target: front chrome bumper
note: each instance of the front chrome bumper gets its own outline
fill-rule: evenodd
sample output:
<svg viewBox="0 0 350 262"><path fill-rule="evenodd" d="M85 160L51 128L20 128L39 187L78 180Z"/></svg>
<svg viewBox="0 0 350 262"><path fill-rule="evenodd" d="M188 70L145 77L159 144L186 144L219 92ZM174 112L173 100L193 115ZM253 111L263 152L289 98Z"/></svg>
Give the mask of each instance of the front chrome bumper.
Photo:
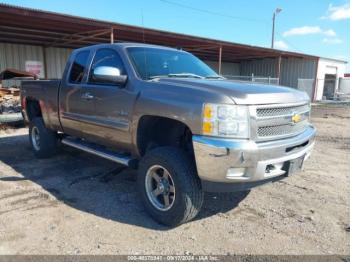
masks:
<svg viewBox="0 0 350 262"><path fill-rule="evenodd" d="M203 182L213 182L229 184L257 182L266 180L267 181L279 176L288 175L285 165L291 161L303 157L307 159L310 154L314 144L316 129L311 125L302 133L293 137L271 141L263 142L256 142L249 140L238 140L226 139L193 135L193 144L198 174Z"/></svg>

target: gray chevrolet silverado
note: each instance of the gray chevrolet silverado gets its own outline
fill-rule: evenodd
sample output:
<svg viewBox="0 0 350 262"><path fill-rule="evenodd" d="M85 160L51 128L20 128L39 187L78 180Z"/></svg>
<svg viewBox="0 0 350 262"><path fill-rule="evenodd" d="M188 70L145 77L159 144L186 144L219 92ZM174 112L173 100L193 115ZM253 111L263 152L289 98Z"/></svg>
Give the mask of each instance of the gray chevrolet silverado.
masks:
<svg viewBox="0 0 350 262"><path fill-rule="evenodd" d="M229 81L218 75L199 59L187 52L170 48L142 44L123 43L92 46L75 50L68 61L61 80L23 81L21 92L21 100L24 117L29 124L29 139L35 155L41 159L54 154L60 143L85 151L138 170L137 184L146 209L153 218L164 224L173 226L193 219L201 209L204 191L224 192L246 190L264 183L279 180L302 169L303 162L307 159L314 145L315 129L310 123L310 101L306 93L285 87Z"/></svg>

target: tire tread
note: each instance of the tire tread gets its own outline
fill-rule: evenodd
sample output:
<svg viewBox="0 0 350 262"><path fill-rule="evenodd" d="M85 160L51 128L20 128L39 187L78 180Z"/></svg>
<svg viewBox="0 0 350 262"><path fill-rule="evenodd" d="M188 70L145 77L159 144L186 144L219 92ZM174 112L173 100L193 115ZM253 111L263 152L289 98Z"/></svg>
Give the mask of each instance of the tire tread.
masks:
<svg viewBox="0 0 350 262"><path fill-rule="evenodd" d="M160 159L170 165L174 165L175 162L178 170L177 174L182 181L182 192L186 195L185 200L186 201L184 213L177 213L176 216L169 219L162 219L158 217L151 212L151 215L157 220L164 224L173 226L181 224L191 220L198 214L202 205L203 201L203 193L201 187L201 183L192 160L189 157L186 152L178 148L172 147L160 147L154 149L147 153L145 157L141 160L140 167L140 172L146 172L148 163L156 163ZM139 185L140 187L145 185ZM144 177L142 175L142 180Z"/></svg>

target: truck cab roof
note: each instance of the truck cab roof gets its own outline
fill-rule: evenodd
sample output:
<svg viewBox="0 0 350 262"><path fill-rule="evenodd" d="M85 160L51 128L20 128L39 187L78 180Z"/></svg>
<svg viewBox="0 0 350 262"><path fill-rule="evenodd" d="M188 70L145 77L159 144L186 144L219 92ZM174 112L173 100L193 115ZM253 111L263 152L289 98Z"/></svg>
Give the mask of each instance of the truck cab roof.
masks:
<svg viewBox="0 0 350 262"><path fill-rule="evenodd" d="M104 44L100 44L92 45L90 46L77 49L76 50L94 49L105 48L111 48L115 47L124 48L132 47L151 48L155 48L169 50L173 50L187 52L180 49L158 45L142 43L130 42L120 42L122 43Z"/></svg>

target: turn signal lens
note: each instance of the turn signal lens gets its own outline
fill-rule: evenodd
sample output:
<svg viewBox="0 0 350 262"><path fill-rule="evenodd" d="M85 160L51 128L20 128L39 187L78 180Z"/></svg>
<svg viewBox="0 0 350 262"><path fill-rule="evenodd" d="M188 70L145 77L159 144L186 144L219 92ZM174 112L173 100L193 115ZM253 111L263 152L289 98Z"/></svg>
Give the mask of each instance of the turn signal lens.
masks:
<svg viewBox="0 0 350 262"><path fill-rule="evenodd" d="M203 122L202 130L204 134L211 134L213 131L213 124L210 122Z"/></svg>
<svg viewBox="0 0 350 262"><path fill-rule="evenodd" d="M208 119L212 118L213 114L213 108L211 104L205 104L204 109L204 118Z"/></svg>

